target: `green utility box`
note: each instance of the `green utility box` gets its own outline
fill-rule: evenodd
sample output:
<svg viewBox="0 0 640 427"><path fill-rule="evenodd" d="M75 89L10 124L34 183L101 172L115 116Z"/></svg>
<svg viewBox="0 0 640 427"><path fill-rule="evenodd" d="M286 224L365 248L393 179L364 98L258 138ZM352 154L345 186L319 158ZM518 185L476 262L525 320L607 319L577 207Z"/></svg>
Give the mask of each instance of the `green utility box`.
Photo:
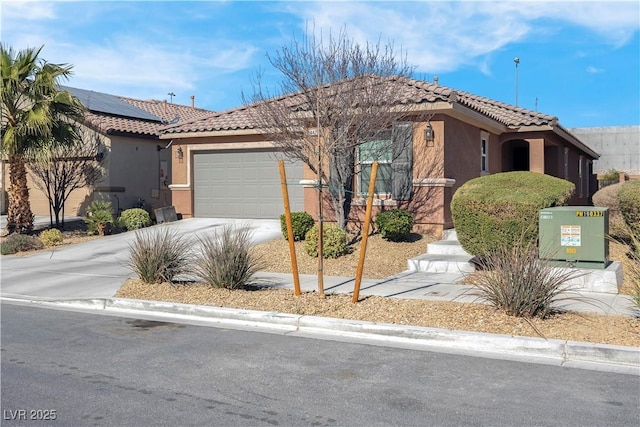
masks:
<svg viewBox="0 0 640 427"><path fill-rule="evenodd" d="M578 206L564 206L542 209L539 213L539 254L540 258L548 259L555 266L600 269L605 269L609 263L609 243L608 239L609 225L609 215L608 208Z"/></svg>

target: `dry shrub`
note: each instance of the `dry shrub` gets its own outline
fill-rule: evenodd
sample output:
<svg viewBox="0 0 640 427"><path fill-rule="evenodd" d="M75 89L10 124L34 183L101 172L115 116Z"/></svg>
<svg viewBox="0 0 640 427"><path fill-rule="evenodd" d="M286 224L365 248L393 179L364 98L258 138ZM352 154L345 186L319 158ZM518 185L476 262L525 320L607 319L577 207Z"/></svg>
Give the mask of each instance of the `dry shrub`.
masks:
<svg viewBox="0 0 640 427"><path fill-rule="evenodd" d="M562 299L561 294L569 289L565 283L578 274L573 270L555 268L547 261L538 257L538 247L534 244L520 241L511 245L501 245L497 247L482 259L484 269L481 273L470 276L467 282L473 286L471 293L486 301L497 308L512 316L528 318L538 316L543 318L552 313L555 303Z"/></svg>
<svg viewBox="0 0 640 427"><path fill-rule="evenodd" d="M191 257L191 242L183 238L168 228L160 229L136 231L134 243L130 244L129 258L125 264L134 271L144 283L155 283L172 282L175 277L188 271L188 263Z"/></svg>
<svg viewBox="0 0 640 427"><path fill-rule="evenodd" d="M619 192L623 183L617 183L604 187L595 193L592 198L593 205L597 207L604 207L609 209L609 235L625 238L629 236L627 236L625 223L619 208Z"/></svg>
<svg viewBox="0 0 640 427"><path fill-rule="evenodd" d="M200 239L202 251L197 254L195 258L194 274L203 282L211 286L231 289L235 289L247 286L259 269L260 265L250 253L252 233L248 227L241 227L237 229L232 225L225 225L220 232Z"/></svg>
<svg viewBox="0 0 640 427"><path fill-rule="evenodd" d="M42 249L43 245L39 238L30 235L14 233L8 236L0 246L0 254L5 255L14 254L18 252L35 250Z"/></svg>

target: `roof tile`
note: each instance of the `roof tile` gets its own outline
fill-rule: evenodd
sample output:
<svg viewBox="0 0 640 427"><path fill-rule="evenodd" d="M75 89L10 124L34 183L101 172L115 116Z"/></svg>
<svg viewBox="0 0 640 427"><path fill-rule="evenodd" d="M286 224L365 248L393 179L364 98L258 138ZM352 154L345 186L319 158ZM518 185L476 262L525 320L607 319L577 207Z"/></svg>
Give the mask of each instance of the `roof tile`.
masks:
<svg viewBox="0 0 640 427"><path fill-rule="evenodd" d="M375 84L389 84L394 86L393 91L396 95L395 103L404 105L430 103L441 101L460 104L509 127L516 128L524 126L547 125L556 125L558 121L556 117L521 108L462 91L458 91L438 84L404 77L383 78ZM195 118L178 124L165 127L162 131L170 134L255 129L251 111L258 107L254 104ZM296 110L307 110L306 106L302 104L296 104L297 94L291 94L272 101L275 102L292 102Z"/></svg>

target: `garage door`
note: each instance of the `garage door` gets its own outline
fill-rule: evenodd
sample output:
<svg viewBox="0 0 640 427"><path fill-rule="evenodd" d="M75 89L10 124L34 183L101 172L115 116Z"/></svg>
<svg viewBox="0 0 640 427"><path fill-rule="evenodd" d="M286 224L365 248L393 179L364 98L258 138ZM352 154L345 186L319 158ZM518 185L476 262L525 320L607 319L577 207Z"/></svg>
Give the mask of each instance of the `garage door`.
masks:
<svg viewBox="0 0 640 427"><path fill-rule="evenodd" d="M254 218L277 219L284 211L278 161L272 151L264 150L220 151L198 153L194 154L194 217ZM303 188L299 185L294 185L302 179L303 175L302 163L285 162L291 211L303 211Z"/></svg>

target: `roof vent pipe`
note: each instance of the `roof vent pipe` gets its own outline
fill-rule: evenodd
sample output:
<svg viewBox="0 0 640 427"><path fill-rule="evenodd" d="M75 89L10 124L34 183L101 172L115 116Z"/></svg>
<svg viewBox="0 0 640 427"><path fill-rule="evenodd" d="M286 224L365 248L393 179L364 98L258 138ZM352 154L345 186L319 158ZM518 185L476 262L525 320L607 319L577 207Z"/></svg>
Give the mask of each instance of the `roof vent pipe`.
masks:
<svg viewBox="0 0 640 427"><path fill-rule="evenodd" d="M437 77L439 76L434 76L434 84L437 85L438 85L439 78Z"/></svg>
<svg viewBox="0 0 640 427"><path fill-rule="evenodd" d="M193 95L191 95L191 108L195 108L195 96Z"/></svg>

